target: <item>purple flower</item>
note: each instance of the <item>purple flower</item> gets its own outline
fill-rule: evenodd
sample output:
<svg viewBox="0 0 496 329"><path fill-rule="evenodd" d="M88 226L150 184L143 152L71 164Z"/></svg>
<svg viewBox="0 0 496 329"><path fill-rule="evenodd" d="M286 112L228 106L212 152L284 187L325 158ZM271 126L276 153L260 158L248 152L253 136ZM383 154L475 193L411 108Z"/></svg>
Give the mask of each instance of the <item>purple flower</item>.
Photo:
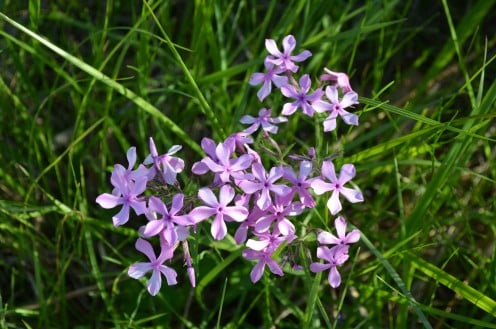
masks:
<svg viewBox="0 0 496 329"><path fill-rule="evenodd" d="M123 175L126 180L131 180L135 181L139 178L144 176L148 177L150 173L149 174L150 169L146 168L144 165L140 164L137 169L133 170L135 164L137 159L136 151L136 147L132 146L134 147L130 147L126 154L128 162L128 167L126 170L121 164L116 164L114 167L114 171L118 172Z"/></svg>
<svg viewBox="0 0 496 329"><path fill-rule="evenodd" d="M320 244L325 244L346 245L351 244L357 242L360 238L360 231L356 229L353 230L346 235L346 228L347 224L345 219L339 215L335 220L334 224L337 233L337 237L334 235L326 231L323 231L318 234L317 239Z"/></svg>
<svg viewBox="0 0 496 329"><path fill-rule="evenodd" d="M184 227L193 224L193 221L186 215L177 215L182 210L183 206L184 194L177 194L173 196L170 212L164 203L158 198L152 195L149 200L149 206L147 216L150 220L143 229L141 233L146 238L161 234L165 240L170 245L174 245L177 240L183 240L187 237L188 231ZM157 218L157 214L162 217Z"/></svg>
<svg viewBox="0 0 496 329"><path fill-rule="evenodd" d="M341 194L350 202L355 203L364 201L363 196L359 190L344 187L344 185L354 177L356 173L354 165L350 164L346 164L342 166L338 179L336 176L334 166L331 161L324 161L322 165L322 176L327 179L329 183L319 178L317 178L310 184L316 194L320 195L328 191L332 191L332 194L327 203L327 206L333 216L343 209L338 195Z"/></svg>
<svg viewBox="0 0 496 329"><path fill-rule="evenodd" d="M273 63L272 63L265 59L264 64L267 73L253 73L249 80L249 84L253 86L263 83L262 87L261 87L257 93L257 96L261 102L271 93L272 83L278 88L288 83L288 77L284 76L277 75L285 71L279 67L275 67Z"/></svg>
<svg viewBox="0 0 496 329"><path fill-rule="evenodd" d="M290 192L283 198L292 200L295 194L298 193L301 203L305 206L309 208L315 207L315 201L309 191L312 181L316 178L308 178L312 171L312 162L308 161L300 161L299 174L297 177L292 168L286 166L284 173L284 178L293 184Z"/></svg>
<svg viewBox="0 0 496 329"><path fill-rule="evenodd" d="M343 110L346 108L358 103L358 97L357 93L350 91L344 94L342 99L340 101L337 89L331 86L328 86L325 91L326 96L330 103L322 100L318 101L313 104L315 111L320 113L328 111L329 115L324 122L324 131L333 131L336 127L336 119L339 115L347 125L358 125L358 116Z"/></svg>
<svg viewBox="0 0 496 329"><path fill-rule="evenodd" d="M210 139L211 138L204 137L201 142L201 146L207 155L207 157L210 157L212 161L217 162L218 162L218 159L216 155L216 147L217 145L214 140ZM196 174L197 175L202 175L206 173L210 170L208 166L205 163L205 157L204 159L200 161L193 164L192 168L192 172Z"/></svg>
<svg viewBox="0 0 496 329"><path fill-rule="evenodd" d="M294 49L296 45L296 41L293 35L287 35L283 40L283 51L281 54L274 39L265 39L265 45L267 50L272 56L267 56L266 61L267 61L276 65L285 71L290 71L295 72L298 70L298 66L293 63L296 62L301 62L307 59L312 55L310 51L306 50L297 55L293 56L291 54Z"/></svg>
<svg viewBox="0 0 496 329"><path fill-rule="evenodd" d="M206 206L200 206L193 209L189 215L192 220L197 223L211 216L215 215L211 228L211 233L215 240L219 240L223 239L227 233L227 228L224 220L231 220L241 222L247 218L248 214L248 210L242 206L227 206L233 199L235 195L234 189L228 185L223 185L220 190L218 201L211 189L205 188L200 189L197 196L203 201Z"/></svg>
<svg viewBox="0 0 496 329"><path fill-rule="evenodd" d="M251 126L245 129L244 132L251 134L255 132L261 125L264 132L276 134L278 130L278 127L274 125L283 122L287 122L287 117L279 117L271 118L272 109L268 109L262 108L259 112L259 116L256 118L250 115L246 115L241 118L240 122L244 124L251 124Z"/></svg>
<svg viewBox="0 0 496 329"><path fill-rule="evenodd" d="M248 178L253 178L239 181L238 185L246 194L253 194L258 191L260 191L260 195L256 202L257 206L262 210L266 210L272 203L272 200L270 194L271 191L278 195L283 195L289 193L290 189L288 186L280 184L274 184L277 180L281 178L283 174L283 169L280 167L273 167L268 174L262 164L255 161L252 165L252 175L247 175Z"/></svg>
<svg viewBox="0 0 496 329"><path fill-rule="evenodd" d="M267 265L270 271L276 275L283 276L283 272L281 267L275 260L271 258L272 256L272 252L266 251L258 251L250 249L245 249L242 254L245 259L252 260L258 260L257 264L255 265L250 273L250 278L253 283L255 283L260 280L265 270L265 266Z"/></svg>
<svg viewBox="0 0 496 329"><path fill-rule="evenodd" d="M292 222L285 217L291 216L295 216L300 214L304 211L304 206L299 202L292 203L290 199L284 199L280 197L276 196L273 203L265 210L266 215L262 216L256 221L255 228L256 232L265 232L269 230L272 223L275 221L275 226L280 233L285 236L291 234L295 233L295 228Z"/></svg>
<svg viewBox="0 0 496 329"><path fill-rule="evenodd" d="M230 181L230 177L239 178L245 174L242 171L248 168L252 162L252 158L249 154L244 154L236 158L231 158L234 152L235 144L235 139L227 139L224 143L220 143L216 146L214 159L211 157L205 157L202 161L208 168L211 171L218 175L222 183L226 183Z"/></svg>
<svg viewBox="0 0 496 329"><path fill-rule="evenodd" d="M324 67L324 71L327 73L322 75L321 75L320 79L323 81L331 81L333 87L334 86L341 88L342 92L345 93L352 91L348 76L347 74L339 72L334 72Z"/></svg>
<svg viewBox="0 0 496 329"><path fill-rule="evenodd" d="M337 267L342 265L349 258L348 253L348 246L339 245L330 248L323 246L317 248L317 257L328 262L326 263L310 263L310 270L315 273L316 272L321 272L328 269L330 270L328 277L329 284L334 288L338 287L341 283L341 277L337 269Z"/></svg>
<svg viewBox="0 0 496 329"><path fill-rule="evenodd" d="M145 214L146 210L146 203L143 198L139 197L146 189L147 177L143 176L139 177L135 182L131 180L126 180L125 176L120 172L114 170L111 181L116 186L112 193L113 194L103 193L97 197L96 202L103 208L108 209L113 208L119 205L123 205L118 214L117 214L112 217L114 226L119 226L124 224L129 220L130 207L134 210L137 215Z"/></svg>
<svg viewBox="0 0 496 329"><path fill-rule="evenodd" d="M160 289L162 280L161 275L165 276L168 285L174 285L177 283L176 279L177 275L176 271L169 267L163 264L166 260L171 259L173 255L174 247L167 245L161 245L161 252L158 258L156 256L151 244L145 240L140 238L136 241L135 248L147 256L150 262L141 262L131 265L128 271L128 275L134 279L138 279L144 276L147 272L152 271L152 275L148 282L147 288L149 293L154 297Z"/></svg>
<svg viewBox="0 0 496 329"><path fill-rule="evenodd" d="M297 237L293 234L285 236L280 235L280 233L276 230L272 233L268 232L262 233L256 233L260 240L249 239L246 244L249 249L245 249L242 254L245 259L252 260L258 260L258 263L255 265L250 274L251 281L254 283L260 280L264 272L266 264L271 272L282 277L283 273L281 266L272 258L274 251L285 242L289 243Z"/></svg>
<svg viewBox="0 0 496 329"><path fill-rule="evenodd" d="M152 170L152 177L158 172L162 177L164 182L172 186L176 181L177 173L181 173L184 168L184 161L177 157L173 157L172 155L179 151L183 147L179 145L175 145L170 148L167 153L159 156L154 142L151 136L149 140L150 153L147 157L144 162L145 165L153 164Z"/></svg>
<svg viewBox="0 0 496 329"><path fill-rule="evenodd" d="M293 85L289 84L281 87L281 91L284 96L295 99L295 101L291 103L284 104L282 111L282 115L290 115L294 113L298 108L302 109L303 113L309 116L313 116L314 112L312 103L320 100L323 95L323 91L319 89L308 95L311 85L311 81L307 73L300 78L299 83L299 91Z"/></svg>

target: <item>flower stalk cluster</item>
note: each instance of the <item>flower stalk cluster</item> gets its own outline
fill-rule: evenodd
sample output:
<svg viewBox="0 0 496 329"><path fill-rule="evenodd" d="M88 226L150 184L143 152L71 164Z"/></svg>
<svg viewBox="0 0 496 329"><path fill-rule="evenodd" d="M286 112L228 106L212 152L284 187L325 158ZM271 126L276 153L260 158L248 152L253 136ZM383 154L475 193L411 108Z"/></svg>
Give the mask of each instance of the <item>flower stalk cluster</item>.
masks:
<svg viewBox="0 0 496 329"><path fill-rule="evenodd" d="M307 50L293 56L296 45L295 37L288 35L283 39L283 51L279 50L275 40L266 39L266 48L269 53L264 62L265 72L252 74L249 85L262 85L257 94L261 102L277 89L288 101L281 107L280 116L272 116L273 109L261 108L257 117L246 115L239 121L248 127L218 142L204 136L200 144L206 156L192 165L191 170L195 175L211 177L210 183L200 188L196 195L184 195L177 177L185 168L185 161L176 155L182 147L174 144L165 154L159 154L152 137L149 141L150 153L141 164L137 164L136 148L132 147L127 151L128 168L116 163L111 175L112 193L102 193L95 201L104 208L122 207L112 219L116 227L128 223L131 211L146 219L140 228L135 247L148 258L148 262L139 262L131 265L128 271L129 276L138 279L151 272L147 290L153 296L159 292L164 276L168 285L177 284L177 272L168 264L181 244L189 280L192 286L196 285L195 269L188 247L188 238L200 224L210 223L210 233L214 240L222 240L228 235L231 227L237 244L246 246L241 255L246 259L256 262L249 275L253 284L261 279L266 269L278 276L283 276L288 259L292 269L303 269L289 250L292 245L301 245L303 240L298 235L302 214L317 206L316 196L328 194L327 207L332 216L341 213L343 200L353 203L364 201L362 193L348 184L356 175L354 164L343 164L337 175L334 163L330 160L319 161L313 148L308 149L308 156L292 156L289 162L281 160L277 163L264 161L264 146L259 151L258 136L268 141L277 154L281 154L278 144L272 136L276 136L280 127L294 115L320 116L325 132L336 130L338 118L348 125L358 125L358 117L349 111L357 102L358 96L352 89L346 74L325 69L314 90L309 74L305 74L296 80L299 64L313 55ZM329 270L329 282L332 287L338 287L342 281L338 269L348 258L349 246L359 240L360 232L356 229L346 233L347 221L339 215L334 222L336 234L320 229L317 236L318 245L316 254L320 261L310 263L310 271L315 272ZM159 194L160 188L167 187L168 195ZM156 243L159 253L155 252L152 243Z"/></svg>

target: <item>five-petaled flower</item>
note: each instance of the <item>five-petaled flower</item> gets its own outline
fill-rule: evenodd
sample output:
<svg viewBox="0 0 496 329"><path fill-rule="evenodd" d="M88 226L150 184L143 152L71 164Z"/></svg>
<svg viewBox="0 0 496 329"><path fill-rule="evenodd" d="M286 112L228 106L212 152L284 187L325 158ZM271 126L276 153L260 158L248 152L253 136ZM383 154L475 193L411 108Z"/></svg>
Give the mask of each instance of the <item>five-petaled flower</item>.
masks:
<svg viewBox="0 0 496 329"><path fill-rule="evenodd" d="M331 248L321 246L317 248L317 257L328 262L326 263L310 263L310 270L313 272L321 272L328 269L330 270L328 277L329 284L334 288L338 287L341 283L341 278L340 274L337 269L337 267L342 265L348 258L348 245L338 245Z"/></svg>
<svg viewBox="0 0 496 329"><path fill-rule="evenodd" d="M332 191L331 197L328 199L327 206L333 216L342 210L342 206L338 196L341 194L350 202L355 203L364 201L362 193L358 190L345 187L343 186L354 177L356 173L354 165L348 164L343 165L338 178L335 171L333 163L330 161L323 161L321 173L323 177L329 181L328 183L320 178L316 178L310 185L316 194L320 195L328 191Z"/></svg>
<svg viewBox="0 0 496 329"><path fill-rule="evenodd" d="M177 275L176 271L164 264L165 261L171 259L173 255L174 247L166 244L161 244L161 251L159 257L156 257L154 250L150 243L146 240L139 238L136 242L135 246L137 250L141 252L147 256L150 262L139 262L131 265L128 271L128 275L134 279L138 279L144 276L147 272L152 271L152 275L148 282L147 288L149 293L154 297L160 289L162 280L161 275L165 276L168 285L174 285L177 283L176 279Z"/></svg>
<svg viewBox="0 0 496 329"><path fill-rule="evenodd" d="M360 232L357 228L346 234L346 229L347 225L346 221L342 216L338 216L335 220L334 225L337 233L337 237L333 234L329 232L325 231L320 232L317 237L318 242L321 244L350 245L348 244L356 243L360 238Z"/></svg>
<svg viewBox="0 0 496 329"><path fill-rule="evenodd" d="M290 55L296 46L296 41L293 35L287 35L283 40L283 52L280 52L274 39L266 39L265 44L267 51L271 54L267 57L267 61L276 65L285 71L290 71L295 72L298 70L298 66L293 62L301 62L307 59L312 55L310 51L306 50L297 55Z"/></svg>
<svg viewBox="0 0 496 329"><path fill-rule="evenodd" d="M331 131L336 128L336 119L339 115L347 125L358 125L358 115L345 111L344 109L358 103L358 95L354 91L350 91L344 94L342 99L340 101L337 88L329 85L325 90L326 97L329 101L320 100L314 103L313 107L316 112L323 113L329 113L329 116L325 119L323 124L325 132Z"/></svg>
<svg viewBox="0 0 496 329"><path fill-rule="evenodd" d="M219 197L219 201L210 188L203 188L199 190L198 195L199 199L203 201L205 205L194 208L189 214L190 218L196 223L215 215L214 219L211 226L211 233L215 240L219 240L223 239L227 233L227 227L224 220L230 220L238 222L244 221L248 215L248 210L242 206L227 206L234 199L235 193L234 189L229 185L223 185L220 190Z"/></svg>
<svg viewBox="0 0 496 329"><path fill-rule="evenodd" d="M284 104L283 108L281 113L287 116L292 115L298 108L302 108L303 113L309 116L313 116L314 112L313 103L321 99L323 95L323 91L320 89L315 90L314 92L309 94L310 89L311 85L311 81L307 73L300 78L299 83L299 88L295 88L295 86L288 84L281 87L281 93L286 97L295 99L294 102Z"/></svg>
<svg viewBox="0 0 496 329"><path fill-rule="evenodd" d="M257 85L263 83L262 87L261 87L257 93L257 96L261 102L271 93L272 87L272 82L278 88L288 83L288 79L287 76L280 76L279 74L284 72L285 70L280 67L276 66L271 62L265 59L264 64L267 73L253 73L249 81L249 85Z"/></svg>

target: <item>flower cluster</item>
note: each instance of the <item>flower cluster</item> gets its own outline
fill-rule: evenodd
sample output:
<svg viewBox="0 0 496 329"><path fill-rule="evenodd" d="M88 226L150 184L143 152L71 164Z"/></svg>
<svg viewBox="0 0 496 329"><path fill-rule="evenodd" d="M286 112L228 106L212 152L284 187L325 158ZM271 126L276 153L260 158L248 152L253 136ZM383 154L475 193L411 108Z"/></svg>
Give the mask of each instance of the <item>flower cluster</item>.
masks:
<svg viewBox="0 0 496 329"><path fill-rule="evenodd" d="M248 127L218 142L204 136L201 142L205 157L193 164L190 170L196 175L206 175L212 179L209 184L200 188L196 195L184 196L177 176L185 167L184 160L174 155L182 148L176 145L160 156L152 137L149 142L150 153L142 163L136 166L136 150L133 146L127 151L128 168L116 163L111 176L112 192L99 195L96 202L104 208L123 207L113 218L114 226L128 223L131 208L136 215L144 215L147 221L140 227L135 247L147 257L149 262L134 263L127 272L132 278L140 278L152 271L148 284L149 294L157 295L164 275L168 285L176 284L177 272L165 264L172 259L177 247L181 244L190 283L195 286L195 272L188 246L188 238L198 225L210 222L210 233L215 240L225 239L231 225L236 243L245 246L242 257L256 262L250 274L253 284L261 279L266 267L275 275L282 276L287 259L294 270L302 268L289 253L290 246L303 241L298 235L302 223L298 220L304 212L317 206L315 196L330 192L327 207L332 215L337 215L342 209L342 199L354 203L364 201L360 190L347 184L355 175L354 164L343 164L337 175L334 163L329 160L319 161L313 148L308 149L308 156L292 156L290 164L282 159L276 163L265 161L263 151L271 151L264 147L259 151L257 140L264 139L281 155L278 144L270 135L277 135L279 126L300 110L306 116L323 115L324 132L335 130L338 116L348 125L358 125L358 116L345 110L357 103L358 96L351 88L347 75L325 69L316 89L312 90L310 76L304 73L297 81L293 75L299 71L298 64L312 55L307 49L296 56L292 54L296 46L295 38L291 34L283 39L283 53L279 50L274 40L266 39L267 56L264 61L266 72L253 74L249 81L251 85L263 84L256 96L262 101L276 89L289 100L281 109L281 116L272 117L272 109L262 108L256 117L245 115L239 120ZM317 234L317 257L322 261L311 263L310 270L314 272L329 270L329 282L332 287L340 286L341 278L337 268L347 260L349 245L359 240L360 232L356 229L346 234L347 222L341 215L334 222L336 234L322 230ZM157 255L152 245L153 240L158 242L159 251ZM167 194L160 193L166 186ZM145 195L147 189L152 192Z"/></svg>

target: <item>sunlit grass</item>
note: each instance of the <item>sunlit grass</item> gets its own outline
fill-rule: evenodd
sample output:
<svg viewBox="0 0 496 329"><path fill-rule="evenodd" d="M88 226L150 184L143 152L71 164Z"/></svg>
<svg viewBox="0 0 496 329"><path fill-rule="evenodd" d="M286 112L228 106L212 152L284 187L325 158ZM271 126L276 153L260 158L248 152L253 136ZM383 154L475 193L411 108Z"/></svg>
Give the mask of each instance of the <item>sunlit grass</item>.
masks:
<svg viewBox="0 0 496 329"><path fill-rule="evenodd" d="M2 146L0 153L0 328L128 328L246 328L359 327L382 328L495 328L496 264L494 253L496 189L495 58L494 1L478 0L465 5L444 1L429 6L419 1L359 2L265 1L153 2L130 5L114 1L82 3L74 0L58 5L32 0L28 5L12 2L0 3L0 123ZM137 234L133 226L114 229L110 218L114 212L101 209L95 202L96 195L109 191L109 172L115 163L125 163L125 151L133 144L141 161L148 152L148 136L153 136L158 147L164 151L174 144L183 144L182 156L189 167L201 157L201 137L221 138L240 129L239 119L245 114L255 115L260 108L255 89L247 84L251 74L262 69L265 37L280 40L289 33L314 54L303 69L317 77L324 66L349 73L353 87L360 95L360 127L340 130L345 146L336 146L335 136L313 131L314 121L301 119L280 129L281 139L295 142L292 151L297 152L315 144L321 157L338 153L337 164L352 162L358 167L355 182L365 194L365 202L346 208L346 216L364 235L342 272L344 282L339 289L331 290L326 277L308 272L279 278L267 275L254 286L248 277L252 264L241 258L241 249L231 242L214 243L201 227L191 249L198 273L197 288L189 287L186 275L179 274L177 286L164 287L156 298L149 296L142 281L128 279L126 268L140 257L133 248ZM329 214L313 212L300 220L333 226ZM200 182L187 171L180 176L186 191L197 191ZM173 261L180 274L182 258ZM319 210L325 211L325 200L320 200Z"/></svg>

